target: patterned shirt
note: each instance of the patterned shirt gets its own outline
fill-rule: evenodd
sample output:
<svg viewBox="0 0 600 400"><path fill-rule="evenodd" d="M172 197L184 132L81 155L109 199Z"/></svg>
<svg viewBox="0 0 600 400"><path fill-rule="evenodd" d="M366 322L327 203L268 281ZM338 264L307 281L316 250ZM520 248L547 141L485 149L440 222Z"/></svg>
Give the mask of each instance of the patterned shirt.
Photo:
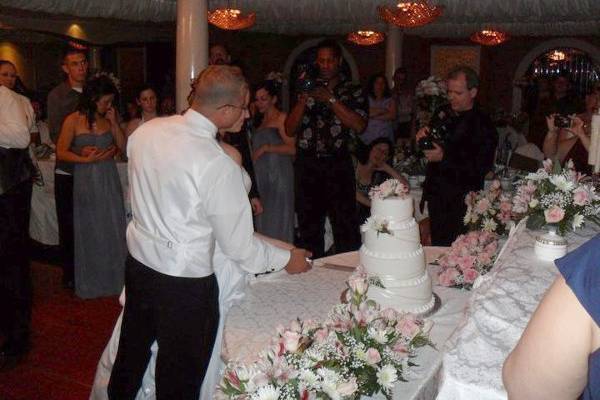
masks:
<svg viewBox="0 0 600 400"><path fill-rule="evenodd" d="M304 116L301 121L300 131L298 139L298 146L300 153L307 155L325 155L330 156L343 154L347 152L347 143L350 137L356 134L353 130L343 125L341 121L335 114L330 105L318 102L310 96L307 100ZM361 88L341 76L341 80L333 90L333 94L337 100L350 109L366 119L368 114L368 104Z"/></svg>

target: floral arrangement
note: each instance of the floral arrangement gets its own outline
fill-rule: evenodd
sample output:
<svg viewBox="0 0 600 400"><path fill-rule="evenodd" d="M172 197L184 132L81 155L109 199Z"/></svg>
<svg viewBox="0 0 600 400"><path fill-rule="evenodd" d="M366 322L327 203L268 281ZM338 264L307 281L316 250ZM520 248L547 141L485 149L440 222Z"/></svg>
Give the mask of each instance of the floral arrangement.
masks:
<svg viewBox="0 0 600 400"><path fill-rule="evenodd" d="M430 77L419 82L416 88L415 94L416 94L418 110L417 115L417 119L420 127L428 125L435 110L448 103L446 82L442 79L435 76L430 76Z"/></svg>
<svg viewBox="0 0 600 400"><path fill-rule="evenodd" d="M387 198L394 197L405 198L409 193L409 187L396 179L388 179L377 186L372 187L369 193L370 200L378 199L382 200Z"/></svg>
<svg viewBox="0 0 600 400"><path fill-rule="evenodd" d="M512 196L502 191L500 180L494 180L488 190L483 190L476 192L469 192L464 199L467 206L467 210L464 217L464 224L468 227L470 231L477 230L494 233L502 235L507 233L512 223Z"/></svg>
<svg viewBox="0 0 600 400"><path fill-rule="evenodd" d="M548 224L555 224L558 234L563 235L568 232L582 227L587 220L592 221L600 226L600 197L597 193L594 185L582 174L575 171L573 163L569 160L563 169L559 163L554 163L550 160L545 160L541 169L534 173L530 173L518 184L513 201L513 212L521 216L528 216L527 227L531 229L539 229Z"/></svg>
<svg viewBox="0 0 600 400"><path fill-rule="evenodd" d="M411 362L417 348L427 345L434 346L427 337L431 324L410 314L400 314L392 309L381 310L377 303L368 299L366 295L369 286L367 273L360 266L347 282L346 303L336 305L330 312L328 319L322 323L309 320L296 320L288 327L279 327L270 347L261 353L258 361L250 365L229 365L225 371L218 395L220 398L241 400L313 400L320 399L343 400L354 400L380 393L390 400L395 382L405 380L404 376L408 368L416 364Z"/></svg>
<svg viewBox="0 0 600 400"><path fill-rule="evenodd" d="M110 73L105 71L98 71L100 72L96 72L93 76L93 78L105 77L109 79L117 90L119 92L121 92L121 84L119 79L111 72Z"/></svg>
<svg viewBox="0 0 600 400"><path fill-rule="evenodd" d="M497 237L493 232L474 231L459 236L452 244L450 250L439 259L441 269L438 276L440 285L470 290L477 278L487 273L492 267L497 255L498 247Z"/></svg>

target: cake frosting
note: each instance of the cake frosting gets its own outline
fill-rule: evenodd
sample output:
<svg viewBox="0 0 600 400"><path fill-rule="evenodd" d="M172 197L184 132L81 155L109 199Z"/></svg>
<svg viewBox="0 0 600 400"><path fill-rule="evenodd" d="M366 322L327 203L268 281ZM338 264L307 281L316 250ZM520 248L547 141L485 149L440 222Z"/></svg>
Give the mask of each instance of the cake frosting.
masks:
<svg viewBox="0 0 600 400"><path fill-rule="evenodd" d="M421 314L428 312L434 305L431 280L427 272L424 252L420 242L419 228L413 216L413 200L405 186L396 180L389 180L371 191L371 215L361 227L362 240L363 244L359 252L360 262L371 277L377 278L383 287L370 284L368 296L379 303L383 308L390 307L402 312Z"/></svg>

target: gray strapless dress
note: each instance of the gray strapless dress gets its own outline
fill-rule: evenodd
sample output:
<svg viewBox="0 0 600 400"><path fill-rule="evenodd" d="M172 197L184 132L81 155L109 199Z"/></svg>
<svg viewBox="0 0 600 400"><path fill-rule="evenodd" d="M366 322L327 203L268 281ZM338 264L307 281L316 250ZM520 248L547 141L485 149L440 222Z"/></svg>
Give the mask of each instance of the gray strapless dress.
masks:
<svg viewBox="0 0 600 400"><path fill-rule="evenodd" d="M75 260L75 293L82 298L92 298L119 294L123 288L125 263L127 249L125 233L126 223L122 189L115 161L111 159L92 163L75 163L74 176L74 208L73 212ZM113 144L113 137L110 131L102 134L81 134L74 137L72 150L79 154L84 146L95 146L102 150Z"/></svg>
<svg viewBox="0 0 600 400"><path fill-rule="evenodd" d="M255 218L256 231L267 236L292 243L294 238L294 175L291 155L266 153L257 160L254 165L256 179L264 212ZM253 149L257 149L262 145L268 144L277 145L284 144L276 128L257 128L252 135L252 141Z"/></svg>

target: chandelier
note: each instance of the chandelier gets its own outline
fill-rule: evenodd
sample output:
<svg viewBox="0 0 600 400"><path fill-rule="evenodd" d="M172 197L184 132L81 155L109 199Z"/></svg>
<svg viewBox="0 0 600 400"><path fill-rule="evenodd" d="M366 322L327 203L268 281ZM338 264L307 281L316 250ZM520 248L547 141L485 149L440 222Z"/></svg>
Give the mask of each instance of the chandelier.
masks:
<svg viewBox="0 0 600 400"><path fill-rule="evenodd" d="M241 30L253 26L256 20L256 13L253 12L246 15L242 14L241 10L234 8L220 8L208 13L208 21L212 24L224 30Z"/></svg>
<svg viewBox="0 0 600 400"><path fill-rule="evenodd" d="M486 46L493 46L501 44L509 39L508 33L499 30L489 29L485 29L480 31L473 33L470 38L472 41Z"/></svg>
<svg viewBox="0 0 600 400"><path fill-rule="evenodd" d="M405 28L412 28L422 26L430 23L442 15L443 10L443 6L430 6L426 0L411 1L413 2L400 1L394 9L388 6L379 6L378 11L381 18L386 22Z"/></svg>
<svg viewBox="0 0 600 400"><path fill-rule="evenodd" d="M560 50L553 50L548 56L549 59L553 61L565 61L567 58L567 56L565 52Z"/></svg>
<svg viewBox="0 0 600 400"><path fill-rule="evenodd" d="M360 45L367 46L376 44L381 43L384 39L384 35L383 33L370 30L359 30L359 31L348 33L347 40L353 43Z"/></svg>

